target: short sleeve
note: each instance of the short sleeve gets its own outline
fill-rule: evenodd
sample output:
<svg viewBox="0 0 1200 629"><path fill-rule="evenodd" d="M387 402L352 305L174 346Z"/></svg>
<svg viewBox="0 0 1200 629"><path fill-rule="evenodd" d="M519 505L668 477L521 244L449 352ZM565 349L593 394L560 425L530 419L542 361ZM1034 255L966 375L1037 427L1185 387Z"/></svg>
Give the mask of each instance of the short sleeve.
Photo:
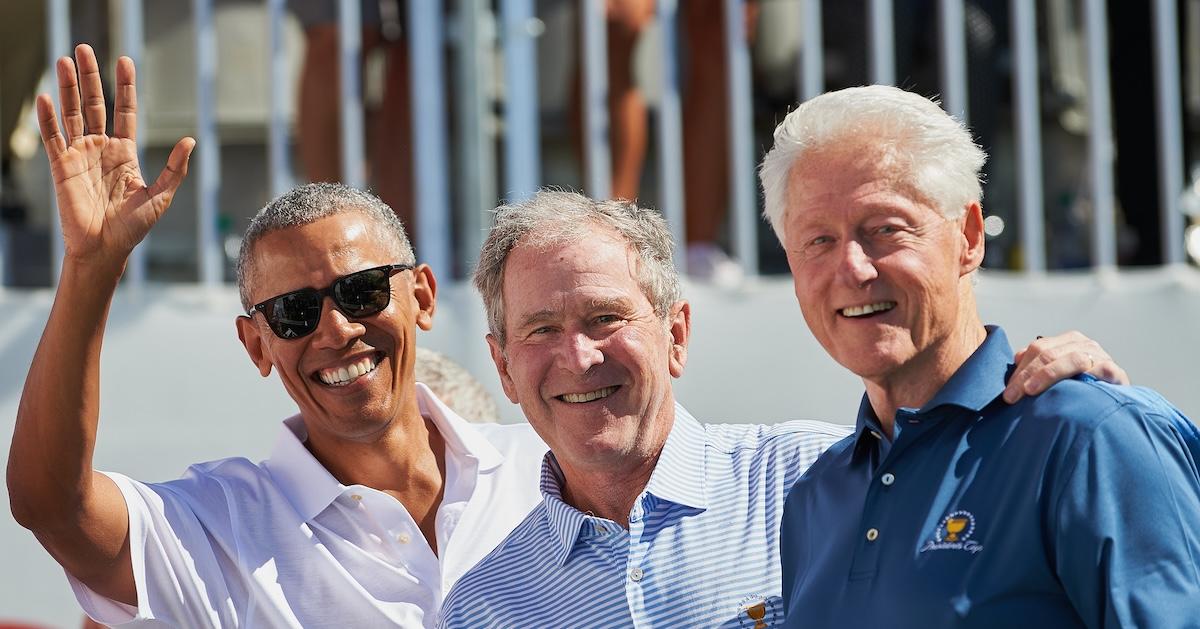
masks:
<svg viewBox="0 0 1200 629"><path fill-rule="evenodd" d="M1074 466L1065 476L1054 516L1054 557L1059 576L1070 599L1089 627L1152 627L1163 629L1194 627L1200 615L1200 488L1195 457L1195 429L1186 418L1169 407L1146 409L1144 405L1123 404L1098 423L1089 435L1081 436L1070 453Z"/></svg>
<svg viewBox="0 0 1200 629"><path fill-rule="evenodd" d="M211 627L237 625L236 615L232 615L219 564L212 550L212 542L185 500L165 485L148 485L115 473L106 473L116 484L124 497L129 516L129 540L138 604L133 607L100 595L67 573L68 581L83 611L98 622L108 625ZM225 600L225 605L212 603Z"/></svg>

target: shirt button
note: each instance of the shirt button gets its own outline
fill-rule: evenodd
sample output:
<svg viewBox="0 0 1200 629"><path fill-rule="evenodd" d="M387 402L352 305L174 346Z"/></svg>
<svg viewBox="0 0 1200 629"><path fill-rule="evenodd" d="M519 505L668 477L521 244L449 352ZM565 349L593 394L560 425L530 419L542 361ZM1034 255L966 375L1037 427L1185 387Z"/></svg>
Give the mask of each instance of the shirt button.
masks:
<svg viewBox="0 0 1200 629"><path fill-rule="evenodd" d="M361 502L363 497L359 494L351 494L351 498L355 501Z"/></svg>
<svg viewBox="0 0 1200 629"><path fill-rule="evenodd" d="M397 541L402 544L408 544L411 540L411 536L407 533L400 533L397 537Z"/></svg>
<svg viewBox="0 0 1200 629"><path fill-rule="evenodd" d="M881 481L884 486L891 486L895 481L895 476L890 473L886 473L881 477Z"/></svg>
<svg viewBox="0 0 1200 629"><path fill-rule="evenodd" d="M867 531L866 535L866 539L872 542L876 540L879 536L879 532L876 528L872 528Z"/></svg>
<svg viewBox="0 0 1200 629"><path fill-rule="evenodd" d="M640 582L644 576L644 572L639 568L632 568L629 573L630 579L635 582Z"/></svg>

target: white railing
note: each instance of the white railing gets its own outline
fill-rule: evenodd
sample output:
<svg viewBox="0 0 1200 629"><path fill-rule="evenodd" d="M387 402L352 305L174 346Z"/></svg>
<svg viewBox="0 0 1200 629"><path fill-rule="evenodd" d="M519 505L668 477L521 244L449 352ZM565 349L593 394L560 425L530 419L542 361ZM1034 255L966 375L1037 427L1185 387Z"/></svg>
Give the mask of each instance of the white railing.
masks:
<svg viewBox="0 0 1200 629"><path fill-rule="evenodd" d="M486 223L485 211L501 197L520 198L547 182L541 180L540 121L536 46L543 24L535 17L533 0L463 0L449 36L441 2L407 2L412 107L414 191L420 257L441 268L469 265ZM1088 165L1092 267L1114 269L1117 259L1112 129L1105 0L1050 1L1047 9L1060 15L1077 15L1086 45ZM1024 270L1034 274L1046 271L1036 0L1010 0L1018 216ZM762 148L756 144L752 125L750 60L744 25L744 0L724 0L730 147L729 200L732 253L750 275L757 274L759 216L754 168ZM190 0L195 37L195 132L199 144L192 169L197 199L197 266L202 284L221 283L224 255L217 227L221 168L215 102L217 35L214 25L214 0ZM1177 264L1185 261L1180 195L1184 187L1181 92L1176 6L1174 0L1153 0L1153 16L1160 204L1164 263ZM657 1L657 185L659 201L678 246L684 243L685 206L677 23L680 0ZM609 192L610 164L604 0L577 0L582 56L585 192L602 197ZM264 0L267 28L263 50L269 71L265 170L272 195L291 187L287 101L293 92L286 73L287 59L301 53L286 48L282 30L286 0ZM358 69L363 55L358 0L339 0L341 131L343 180L358 187L366 183L362 86ZM969 120L964 0L939 0L936 28L940 34L941 93L947 110ZM788 0L800 4L797 101L820 93L824 87L824 48L820 0ZM871 81L895 82L894 0L867 0L863 36ZM454 108L459 150L479 157L463 162L454 185L470 188L459 208L451 208L449 120L443 51L447 43L460 49ZM140 62L143 55L143 0L119 1L118 50ZM71 51L69 1L46 0L48 62ZM483 120L491 114L493 93L480 86L496 63L487 64L493 53L504 67L501 161L490 150L496 132ZM129 281L136 285L146 280L146 246L141 246L130 263ZM55 278L63 252L55 212L50 250ZM464 235L456 240L451 232L451 212L458 210Z"/></svg>

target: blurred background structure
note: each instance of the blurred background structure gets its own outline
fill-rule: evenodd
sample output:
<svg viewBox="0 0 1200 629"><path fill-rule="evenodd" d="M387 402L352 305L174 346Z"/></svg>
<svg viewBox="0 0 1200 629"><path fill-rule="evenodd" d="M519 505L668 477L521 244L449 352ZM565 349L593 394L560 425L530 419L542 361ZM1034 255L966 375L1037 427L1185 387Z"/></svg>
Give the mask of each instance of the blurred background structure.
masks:
<svg viewBox="0 0 1200 629"><path fill-rule="evenodd" d="M632 196L664 213L675 235L695 312L693 360L676 390L693 411L706 420L768 421L812 417L850 424L862 387L826 357L800 322L783 253L760 215L755 166L771 143L770 131L795 103L831 88L886 82L940 98L945 108L969 122L989 155L984 203L989 240L979 299L985 318L1005 324L1015 342L1076 327L1101 341L1139 383L1158 388L1193 418L1200 416L1200 171L1200 0L323 0L17 0L0 3L0 380L0 454L6 455L21 384L49 306L61 248L49 178L31 109L35 92L54 92L50 64L82 40L96 47L110 90L113 64L121 53L137 61L143 165L154 174L182 134L199 140L191 171L173 206L132 259L109 326L97 465L149 480L176 477L183 462L235 455L264 456L279 419L295 410L278 384L257 379L237 343L231 320L238 312L232 267L247 220L273 196L305 180L336 179L375 190L408 220L419 258L438 272L443 294L435 328L421 340L467 367L497 399L504 400L482 339L486 327L477 299L464 283L498 201L521 198L543 185L565 186L596 196ZM0 619L75 626L79 617L58 566L0 509ZM762 405L747 412L731 392L754 390ZM504 402L500 419L515 422L520 410Z"/></svg>

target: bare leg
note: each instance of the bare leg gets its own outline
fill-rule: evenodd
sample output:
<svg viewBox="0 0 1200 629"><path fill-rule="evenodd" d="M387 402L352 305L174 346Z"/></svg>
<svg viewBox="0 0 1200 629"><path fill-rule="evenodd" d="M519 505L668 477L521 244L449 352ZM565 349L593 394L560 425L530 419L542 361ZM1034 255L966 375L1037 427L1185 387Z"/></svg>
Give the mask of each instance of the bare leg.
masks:
<svg viewBox="0 0 1200 629"><path fill-rule="evenodd" d="M636 199L646 152L648 123L646 102L633 77L633 53L639 37L652 18L654 9L654 0L608 0L608 54L609 104L612 134L612 194L613 198Z"/></svg>
<svg viewBox="0 0 1200 629"><path fill-rule="evenodd" d="M335 182L340 180L341 173L340 160L339 92L336 88L339 79L337 45L337 24L319 24L306 29L306 50L300 85L300 96L298 106L299 128L298 141L306 178L311 181Z"/></svg>
<svg viewBox="0 0 1200 629"><path fill-rule="evenodd" d="M406 226L410 239L415 239L416 231L414 205L415 192L413 187L411 99L409 93L409 61L406 43L402 41L385 45L387 60L383 100L381 110L374 121L371 147L372 177L379 195L396 213Z"/></svg>
<svg viewBox="0 0 1200 629"><path fill-rule="evenodd" d="M725 85L727 72L724 42L724 22L720 0L694 0L687 4L685 14L685 38L689 54L684 84L689 104L683 111L685 196L687 204L686 233L688 243L711 243L716 241L728 199L727 171L728 167L727 102Z"/></svg>

